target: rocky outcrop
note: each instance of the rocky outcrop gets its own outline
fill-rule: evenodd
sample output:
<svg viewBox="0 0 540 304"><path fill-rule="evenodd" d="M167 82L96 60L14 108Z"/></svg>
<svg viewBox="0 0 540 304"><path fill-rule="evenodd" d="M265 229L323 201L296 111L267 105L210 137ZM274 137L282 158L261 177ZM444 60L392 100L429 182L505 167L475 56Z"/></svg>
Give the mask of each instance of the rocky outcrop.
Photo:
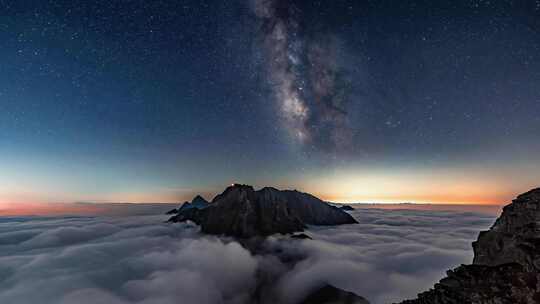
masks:
<svg viewBox="0 0 540 304"><path fill-rule="evenodd" d="M209 202L199 195L198 195L194 197L191 202L188 206L184 206L187 204L185 204L180 208L185 207L192 208L190 207L201 209L206 207L209 206Z"/></svg>
<svg viewBox="0 0 540 304"><path fill-rule="evenodd" d="M256 236L265 236L277 233L285 234L302 231L308 225L333 225L358 223L350 215L336 207L330 205L311 195L296 191L281 191L274 188L266 188L256 191L251 186L235 184L229 187L222 193L218 195L207 205L202 208L180 208L179 213L171 218L170 222L179 222L190 220L200 225L203 233L233 236L241 238L248 238Z"/></svg>
<svg viewBox="0 0 540 304"><path fill-rule="evenodd" d="M199 195L198 195L190 202L185 202L177 209L173 209L167 212L166 214L168 215L177 214L183 211L194 208L198 209L202 209L208 206L209 202Z"/></svg>
<svg viewBox="0 0 540 304"><path fill-rule="evenodd" d="M419 294L417 299L404 301L402 304L504 304L535 304L540 303L540 273L536 272L528 272L519 264L514 263L495 266L469 265L463 265L453 270L447 272L447 276L434 286L434 288L426 292Z"/></svg>
<svg viewBox="0 0 540 304"><path fill-rule="evenodd" d="M504 207L502 214L496 221L489 231L481 232L477 241L473 243L474 255L474 264L483 265L494 266L507 263L519 263L528 271L540 271L540 188L519 195L511 204Z"/></svg>
<svg viewBox="0 0 540 304"><path fill-rule="evenodd" d="M348 292L337 288L331 285L327 284L316 290L307 296L300 304L365 304L370 304L366 299L351 292Z"/></svg>
<svg viewBox="0 0 540 304"><path fill-rule="evenodd" d="M294 190L280 190L270 187L266 187L256 192L257 192L261 202L266 205L274 205L283 204L305 224L310 225L334 225L358 223L353 217L336 207L329 204L310 194L301 192Z"/></svg>
<svg viewBox="0 0 540 304"><path fill-rule="evenodd" d="M305 226L296 213L293 213L284 201L271 202L261 198L253 189L251 186L237 185L228 188L221 194L216 197L212 202L212 206L205 209L201 216L200 223L202 232L210 234L221 234L238 237L247 238L257 236L264 236L279 233L285 234L303 230Z"/></svg>
<svg viewBox="0 0 540 304"><path fill-rule="evenodd" d="M492 227L487 231L481 232L477 241L473 243L474 255L473 265L463 265L447 273L447 277L443 279L429 291L419 294L417 299L402 302L402 304L503 304L507 303L526 304L535 304L540 303L540 212L540 187L517 197L511 204L504 207L503 212Z"/></svg>
<svg viewBox="0 0 540 304"><path fill-rule="evenodd" d="M185 210L192 209L190 208L202 209L208 206L209 206L209 202L199 195L198 195L194 197L191 202L184 202L180 208L178 208L178 212Z"/></svg>

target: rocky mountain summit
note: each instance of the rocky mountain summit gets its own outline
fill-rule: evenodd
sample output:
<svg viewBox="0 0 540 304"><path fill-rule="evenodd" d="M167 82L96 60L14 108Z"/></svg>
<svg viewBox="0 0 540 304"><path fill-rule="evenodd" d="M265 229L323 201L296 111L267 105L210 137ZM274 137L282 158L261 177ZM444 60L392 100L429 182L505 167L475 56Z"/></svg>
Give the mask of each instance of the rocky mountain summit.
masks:
<svg viewBox="0 0 540 304"><path fill-rule="evenodd" d="M201 209L202 209L208 206L209 202L205 200L202 196L198 195L190 202L184 202L178 209L174 209L166 213L166 214L170 215L171 214L178 214L179 212L187 210L192 208Z"/></svg>
<svg viewBox="0 0 540 304"><path fill-rule="evenodd" d="M463 265L453 270L447 272L447 276L438 283L429 291L419 294L417 299L402 302L402 304L527 304L535 304L540 303L540 187L518 196L512 203L504 207L502 214L488 231L481 232L477 241L473 243L474 255L473 265Z"/></svg>
<svg viewBox="0 0 540 304"><path fill-rule="evenodd" d="M312 195L294 190L280 190L268 187L255 191L252 186L247 185L233 184L222 193L216 196L211 203L194 205L193 201L188 207L184 208L185 204L178 210L177 214L170 218L169 222L181 222L189 220L201 226L202 233L232 236L242 238L248 238L256 236L265 236L277 233L286 234L303 231L307 225L329 225L350 224L358 223L352 216L336 207L330 205Z"/></svg>

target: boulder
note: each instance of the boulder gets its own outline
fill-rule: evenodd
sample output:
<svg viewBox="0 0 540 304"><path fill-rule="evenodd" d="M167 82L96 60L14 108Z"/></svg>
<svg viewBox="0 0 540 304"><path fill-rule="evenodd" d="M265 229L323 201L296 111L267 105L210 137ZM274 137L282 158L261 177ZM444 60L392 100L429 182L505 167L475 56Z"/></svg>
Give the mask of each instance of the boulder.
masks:
<svg viewBox="0 0 540 304"><path fill-rule="evenodd" d="M453 270L447 272L447 276L434 286L434 288L426 292L419 294L417 299L401 302L401 304L500 304L510 303L533 304L540 303L540 274L537 272L528 272L520 264L514 263L495 266L469 265L463 265Z"/></svg>

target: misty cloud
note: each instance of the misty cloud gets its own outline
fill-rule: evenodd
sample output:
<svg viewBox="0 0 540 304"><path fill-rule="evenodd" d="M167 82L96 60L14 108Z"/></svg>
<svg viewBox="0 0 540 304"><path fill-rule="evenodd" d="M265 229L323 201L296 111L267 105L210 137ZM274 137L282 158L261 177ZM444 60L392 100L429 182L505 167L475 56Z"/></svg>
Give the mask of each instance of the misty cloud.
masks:
<svg viewBox="0 0 540 304"><path fill-rule="evenodd" d="M257 261L237 243L223 241L216 238L200 237L195 228L186 226L162 224L164 217L134 217L128 218L51 220L58 226L49 225L47 220L36 220L34 231L41 231L31 239L23 241L14 238L12 243L1 246L0 269L0 303L83 303L88 300L95 304L97 298L106 303L178 303L179 298L188 303L243 303L251 289L249 282L253 282ZM2 223L2 230L14 228L9 226L23 225L23 230L28 228L28 223L8 223ZM75 243L78 234L81 240Z"/></svg>
<svg viewBox="0 0 540 304"><path fill-rule="evenodd" d="M30 303L104 303L111 304L142 303L146 304L177 303L253 303L250 299L256 290L264 295L265 302L293 303L323 283L330 283L368 298L373 303L387 303L412 296L429 287L442 276L447 269L462 263L470 263L472 256L471 241L475 239L479 230L488 228L493 220L492 216L469 213L422 211L363 209L352 212L361 224L330 227L311 227L307 232L314 240L291 240L285 237L271 237L264 242L265 253L254 255L231 239L206 236L201 235L196 226L185 224L165 224L165 216L98 217L3 220L0 224L0 303ZM285 263L270 252L302 258L298 263ZM265 275L267 280L262 289L257 289L257 280L263 280Z"/></svg>
<svg viewBox="0 0 540 304"><path fill-rule="evenodd" d="M296 251L300 254L304 254L308 257L285 274L280 283L280 293L294 302L322 282L327 282L346 290L352 291L367 298L373 303L390 303L401 299L414 297L418 292L429 288L444 275L445 271L463 263L470 263L472 259L471 242L476 239L478 231L488 228L494 220L493 216L455 212L409 211L407 210L393 211L374 209L353 211L360 224L333 227L329 228L314 227L307 233L315 239L302 241L298 244L290 243L281 243L285 250ZM281 242L273 239L268 242Z"/></svg>

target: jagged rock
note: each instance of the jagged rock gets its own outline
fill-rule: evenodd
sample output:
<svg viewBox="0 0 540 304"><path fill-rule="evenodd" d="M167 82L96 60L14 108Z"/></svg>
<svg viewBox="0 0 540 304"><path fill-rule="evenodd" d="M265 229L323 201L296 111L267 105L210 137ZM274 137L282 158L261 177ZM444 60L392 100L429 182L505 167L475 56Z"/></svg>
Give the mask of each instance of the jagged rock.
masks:
<svg viewBox="0 0 540 304"><path fill-rule="evenodd" d="M443 279L435 285L433 289L418 295L418 299L405 301L401 304L503 304L507 303L534 304L540 303L540 274L536 272L528 272L519 264L514 263L495 266L469 265L463 265L452 271L447 271L447 277Z"/></svg>
<svg viewBox="0 0 540 304"><path fill-rule="evenodd" d="M228 187L225 191L214 198L211 203L202 208L186 208L170 219L173 223L189 220L201 225L201 231L210 234L220 234L244 238L259 236L265 236L277 233L285 234L303 231L306 225L331 225L357 223L349 214L320 200L314 196L296 191L281 191L274 188L266 188L256 191L250 186L236 184Z"/></svg>
<svg viewBox="0 0 540 304"><path fill-rule="evenodd" d="M417 299L401 302L401 304L504 304L508 303L525 304L535 304L540 303L540 238L539 234L540 212L540 187L517 197L511 204L504 207L503 212L489 231L481 232L477 241L473 243L474 253L473 265L463 265L452 271L447 271L447 277L443 279L430 290L420 294Z"/></svg>
<svg viewBox="0 0 540 304"><path fill-rule="evenodd" d="M504 207L502 214L496 221L490 230L480 233L478 240L473 243L474 255L473 264L494 266L497 265L516 262L524 266L527 271L540 271L540 187L519 196L511 204Z"/></svg>
<svg viewBox="0 0 540 304"><path fill-rule="evenodd" d="M179 208L177 213L181 212L182 211L193 208L200 209L206 208L209 204L209 202L199 195L197 195L197 196L193 198L191 202L184 202L180 208Z"/></svg>
<svg viewBox="0 0 540 304"><path fill-rule="evenodd" d="M370 304L366 299L351 292L345 291L337 288L331 285L327 284L316 290L310 294L303 300L298 304Z"/></svg>
<svg viewBox="0 0 540 304"><path fill-rule="evenodd" d="M278 233L284 234L299 231L303 231L304 225L300 218L290 210L284 202L271 203L263 199L255 192L251 186L237 185L228 188L214 199L211 207L204 209L204 212L201 223L201 231L210 234L221 234L239 237L244 237L263 236Z"/></svg>
<svg viewBox="0 0 540 304"><path fill-rule="evenodd" d="M342 210L347 211L353 211L356 209L348 205L343 205L345 206L338 207Z"/></svg>
<svg viewBox="0 0 540 304"><path fill-rule="evenodd" d="M209 202L202 197L203 196L198 195L196 196L195 196L191 202L191 206L195 207L196 208L201 209L207 207L209 204Z"/></svg>
<svg viewBox="0 0 540 304"><path fill-rule="evenodd" d="M188 220L191 220L199 224L198 218L199 210L203 209L209 206L209 202L199 195L198 195L193 198L191 202L184 202L178 209L174 209L166 213L167 215L176 214L168 220L171 221L180 222Z"/></svg>

